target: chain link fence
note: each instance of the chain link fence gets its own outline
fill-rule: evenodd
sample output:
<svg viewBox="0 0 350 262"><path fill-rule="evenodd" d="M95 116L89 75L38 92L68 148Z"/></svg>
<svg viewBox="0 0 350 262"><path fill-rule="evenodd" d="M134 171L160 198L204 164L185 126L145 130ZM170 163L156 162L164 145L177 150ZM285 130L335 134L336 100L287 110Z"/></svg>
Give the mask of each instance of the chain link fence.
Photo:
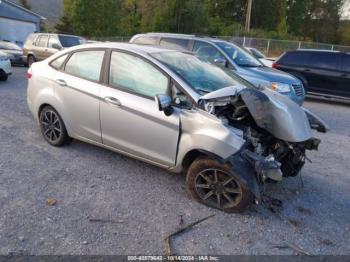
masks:
<svg viewBox="0 0 350 262"><path fill-rule="evenodd" d="M289 50L302 49L312 49L335 50L350 53L350 46L335 45L323 43L298 41L287 40L265 39L261 38L241 37L221 36L216 37L236 44L241 46L252 47L256 48L264 53L268 57L276 57L280 56L284 52ZM100 41L115 42L127 42L132 38L127 36L125 37L102 37L90 40Z"/></svg>
<svg viewBox="0 0 350 262"><path fill-rule="evenodd" d="M246 37L234 37L229 40L230 41L241 46L252 47L256 48L263 52L266 56L271 57L276 57L280 56L284 52L289 50L302 49L314 49L333 50L345 52L350 52L350 46L335 45L323 43L298 41L284 40L267 39Z"/></svg>

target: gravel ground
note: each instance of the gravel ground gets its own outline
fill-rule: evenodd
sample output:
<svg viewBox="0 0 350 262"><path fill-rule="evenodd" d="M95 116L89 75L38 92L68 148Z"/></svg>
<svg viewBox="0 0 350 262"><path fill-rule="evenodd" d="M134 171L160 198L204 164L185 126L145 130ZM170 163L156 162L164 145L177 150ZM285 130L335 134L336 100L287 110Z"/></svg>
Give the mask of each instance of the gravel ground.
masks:
<svg viewBox="0 0 350 262"><path fill-rule="evenodd" d="M305 105L324 119L332 129L328 134L315 133L322 141L319 151L308 153L312 163L307 163L302 172L304 188L299 177L286 179L281 183L269 187L270 195L283 201L283 208L278 216L260 205L242 214L227 214L206 207L195 202L186 194L184 176L171 174L161 169L97 147L76 141L62 149L49 146L42 137L27 108L26 101L26 91L25 68L14 68L14 73L7 82L0 82L0 254L19 253L41 255L50 254L164 254L164 237L177 228L182 217L185 224L212 214L217 215L174 239L173 246L175 254L298 254L292 249L277 249L273 245L295 245L312 254L350 254L350 163L350 106L309 101ZM115 219L122 223L89 222L91 219ZM53 206L47 205L47 198L56 198L57 204Z"/></svg>

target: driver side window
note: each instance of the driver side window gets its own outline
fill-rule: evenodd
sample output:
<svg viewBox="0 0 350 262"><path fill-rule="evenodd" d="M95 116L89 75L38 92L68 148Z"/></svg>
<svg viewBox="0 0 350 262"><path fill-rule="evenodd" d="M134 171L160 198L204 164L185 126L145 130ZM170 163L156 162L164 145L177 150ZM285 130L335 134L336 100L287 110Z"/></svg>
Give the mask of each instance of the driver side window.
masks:
<svg viewBox="0 0 350 262"><path fill-rule="evenodd" d="M160 94L166 94L168 89L168 77L166 76L153 66L142 59L133 55L121 52L113 51L111 57L110 68L109 81L110 85L114 86L120 89L134 93L139 95L148 97L153 99L155 95Z"/></svg>
<svg viewBox="0 0 350 262"><path fill-rule="evenodd" d="M209 62L213 63L215 59L225 59L225 57L221 54L219 50L213 46L207 43L198 41L195 41L193 49L193 51L199 59Z"/></svg>

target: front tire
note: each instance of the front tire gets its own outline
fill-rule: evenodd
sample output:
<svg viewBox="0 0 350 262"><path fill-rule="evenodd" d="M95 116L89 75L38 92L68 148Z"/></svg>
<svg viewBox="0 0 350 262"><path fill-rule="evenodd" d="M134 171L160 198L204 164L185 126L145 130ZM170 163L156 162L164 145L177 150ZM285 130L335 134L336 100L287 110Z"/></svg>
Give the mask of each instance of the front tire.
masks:
<svg viewBox="0 0 350 262"><path fill-rule="evenodd" d="M45 139L50 145L57 146L61 146L67 143L71 140L69 137L63 121L62 119L55 109L54 109L50 106L45 106L41 111L39 115L39 119L40 129L42 134Z"/></svg>
<svg viewBox="0 0 350 262"><path fill-rule="evenodd" d="M253 201L253 195L243 182L239 175L234 173L231 166L227 164L222 164L213 159L207 158L201 158L194 161L191 165L187 173L186 181L187 185L187 189L192 198L205 205L221 210L225 212L236 213L244 211Z"/></svg>
<svg viewBox="0 0 350 262"><path fill-rule="evenodd" d="M0 81L7 81L8 77L8 75L4 74L6 75L4 75L0 77Z"/></svg>

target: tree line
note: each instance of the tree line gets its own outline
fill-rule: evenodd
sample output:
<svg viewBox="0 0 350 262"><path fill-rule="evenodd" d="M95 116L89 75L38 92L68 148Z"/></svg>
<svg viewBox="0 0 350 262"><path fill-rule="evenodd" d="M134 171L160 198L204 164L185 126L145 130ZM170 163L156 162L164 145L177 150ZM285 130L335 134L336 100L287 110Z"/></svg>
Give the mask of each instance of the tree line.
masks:
<svg viewBox="0 0 350 262"><path fill-rule="evenodd" d="M98 0L64 0L64 13L56 27L56 31L92 37L129 36L142 32L156 32L193 33L205 35L230 36L249 36L282 39L292 39L343 44L350 44L350 22L340 20L343 5L346 0L253 0L251 16L251 32L244 32L244 25L247 9L247 0Z"/></svg>

